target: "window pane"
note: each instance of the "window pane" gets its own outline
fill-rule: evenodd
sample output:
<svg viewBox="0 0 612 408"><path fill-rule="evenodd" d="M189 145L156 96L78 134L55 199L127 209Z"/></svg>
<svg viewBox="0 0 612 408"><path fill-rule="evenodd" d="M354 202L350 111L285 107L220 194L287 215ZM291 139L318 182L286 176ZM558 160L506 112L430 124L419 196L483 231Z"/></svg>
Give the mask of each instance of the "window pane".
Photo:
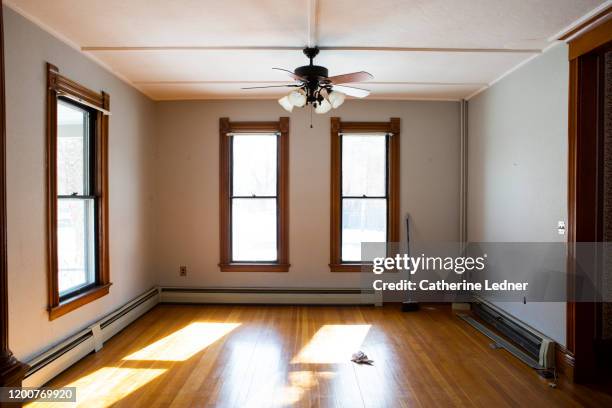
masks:
<svg viewBox="0 0 612 408"><path fill-rule="evenodd" d="M342 205L342 261L361 261L361 242L386 242L386 210L386 199L344 199Z"/></svg>
<svg viewBox="0 0 612 408"><path fill-rule="evenodd" d="M79 195L85 195L90 193L86 191L86 182L87 172L86 167L88 163L87 150L87 140L85 136L88 129L88 112L70 104L58 101L57 110L57 195L71 195L76 192Z"/></svg>
<svg viewBox="0 0 612 408"><path fill-rule="evenodd" d="M94 225L94 199L58 199L58 206L58 280L58 284L60 296L86 285L94 283L95 279Z"/></svg>
<svg viewBox="0 0 612 408"><path fill-rule="evenodd" d="M277 220L277 210L276 199L232 199L232 261L277 261L277 228L276 224Z"/></svg>
<svg viewBox="0 0 612 408"><path fill-rule="evenodd" d="M250 196L254 195L263 196L276 196L277 158L277 136L268 134L266 135L243 135L233 136L233 196Z"/></svg>
<svg viewBox="0 0 612 408"><path fill-rule="evenodd" d="M385 196L386 170L386 137L382 135L342 135L342 192L343 196Z"/></svg>

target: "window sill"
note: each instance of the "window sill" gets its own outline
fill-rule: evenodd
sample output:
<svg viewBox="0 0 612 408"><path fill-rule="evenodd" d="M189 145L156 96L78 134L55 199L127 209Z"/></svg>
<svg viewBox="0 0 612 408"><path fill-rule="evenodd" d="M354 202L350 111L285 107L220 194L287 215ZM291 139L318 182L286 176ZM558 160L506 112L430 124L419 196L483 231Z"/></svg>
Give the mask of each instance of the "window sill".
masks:
<svg viewBox="0 0 612 408"><path fill-rule="evenodd" d="M290 264L268 263L230 263L226 264L219 264L220 270L223 272L288 272L289 270Z"/></svg>
<svg viewBox="0 0 612 408"><path fill-rule="evenodd" d="M360 272L362 271L362 267L368 264L362 263L332 263L334 264L329 264L330 270L332 272Z"/></svg>
<svg viewBox="0 0 612 408"><path fill-rule="evenodd" d="M341 263L333 263L329 264L329 270L332 272L361 272L365 270L363 266L370 266L373 264L370 262L351 262L353 263L346 262Z"/></svg>
<svg viewBox="0 0 612 408"><path fill-rule="evenodd" d="M109 293L109 289L112 283L108 283L108 284L97 286L88 291L82 293L61 303L57 306L51 307L49 309L49 320L54 320L80 307L104 296Z"/></svg>

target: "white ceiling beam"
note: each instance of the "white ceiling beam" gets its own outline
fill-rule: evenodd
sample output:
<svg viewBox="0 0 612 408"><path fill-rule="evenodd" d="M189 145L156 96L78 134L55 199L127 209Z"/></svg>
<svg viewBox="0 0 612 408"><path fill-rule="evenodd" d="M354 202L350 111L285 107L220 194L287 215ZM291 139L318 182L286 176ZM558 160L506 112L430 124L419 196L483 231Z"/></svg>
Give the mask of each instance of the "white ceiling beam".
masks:
<svg viewBox="0 0 612 408"><path fill-rule="evenodd" d="M280 51L290 50L301 51L303 47L277 46L170 46L84 46L80 49L85 52L128 52L151 51L247 51ZM459 53L522 53L539 54L543 51L539 49L490 48L436 48L414 47L371 47L349 46L320 46L319 49L323 51L370 51L393 52L436 52Z"/></svg>
<svg viewBox="0 0 612 408"><path fill-rule="evenodd" d="M307 43L308 47L313 47L317 45L317 26L318 20L317 22L318 12L318 0L308 0L308 41Z"/></svg>

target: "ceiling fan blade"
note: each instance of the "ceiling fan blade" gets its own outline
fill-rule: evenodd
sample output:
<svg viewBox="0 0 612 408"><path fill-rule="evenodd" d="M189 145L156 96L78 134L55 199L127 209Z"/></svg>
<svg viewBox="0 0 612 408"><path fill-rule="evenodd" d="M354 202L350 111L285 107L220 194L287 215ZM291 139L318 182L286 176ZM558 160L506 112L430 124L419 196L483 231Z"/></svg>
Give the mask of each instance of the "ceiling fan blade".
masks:
<svg viewBox="0 0 612 408"><path fill-rule="evenodd" d="M358 88L341 85L333 85L332 90L338 91L350 96L361 98L367 97L370 93L370 91L365 89Z"/></svg>
<svg viewBox="0 0 612 408"><path fill-rule="evenodd" d="M244 90L249 89L258 89L267 88L286 87L299 87L302 85L292 84L289 84L285 85L280 85L264 86L246 87L240 88Z"/></svg>
<svg viewBox="0 0 612 408"><path fill-rule="evenodd" d="M271 69L283 71L288 73L290 77L298 81L303 81L306 80L302 77L297 75L292 71L286 69L274 67Z"/></svg>
<svg viewBox="0 0 612 408"><path fill-rule="evenodd" d="M346 74L329 77L326 80L333 84L341 84L348 83L361 82L366 81L370 79L373 79L373 75L367 72L363 71Z"/></svg>

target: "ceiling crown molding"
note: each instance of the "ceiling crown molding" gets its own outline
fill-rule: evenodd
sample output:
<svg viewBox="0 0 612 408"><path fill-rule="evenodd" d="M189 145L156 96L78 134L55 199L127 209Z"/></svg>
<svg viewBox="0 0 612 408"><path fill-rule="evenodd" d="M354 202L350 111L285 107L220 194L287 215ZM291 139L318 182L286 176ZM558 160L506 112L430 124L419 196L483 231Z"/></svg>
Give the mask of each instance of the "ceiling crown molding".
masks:
<svg viewBox="0 0 612 408"><path fill-rule="evenodd" d="M588 13L573 22L568 26L549 38L548 41L569 41L576 36L588 29L594 28L595 26L600 24L612 16L612 0L608 0Z"/></svg>

